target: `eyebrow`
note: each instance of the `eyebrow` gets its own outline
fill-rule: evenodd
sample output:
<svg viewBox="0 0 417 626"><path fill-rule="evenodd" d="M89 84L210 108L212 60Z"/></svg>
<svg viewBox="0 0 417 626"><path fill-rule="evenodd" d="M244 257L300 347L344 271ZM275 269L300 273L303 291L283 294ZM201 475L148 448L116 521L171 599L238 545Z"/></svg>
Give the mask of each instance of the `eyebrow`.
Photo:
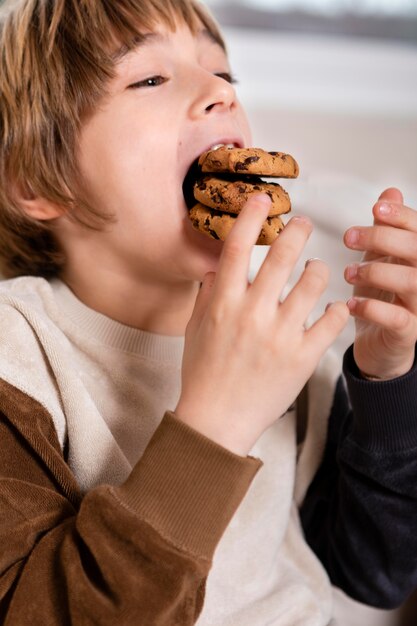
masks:
<svg viewBox="0 0 417 626"><path fill-rule="evenodd" d="M166 40L166 36L159 33L145 33L145 34L137 34L133 40L133 45L131 46L124 45L114 52L111 57L112 61L116 64L121 62L128 54L133 52L138 49L153 43L157 43ZM200 30L196 34L197 39L204 39L219 46L223 51L224 49L222 45L212 32L205 28Z"/></svg>
<svg viewBox="0 0 417 626"><path fill-rule="evenodd" d="M222 44L219 40L211 31L206 28L202 29L197 32L197 38L204 39L219 46L224 50L224 48Z"/></svg>
<svg viewBox="0 0 417 626"><path fill-rule="evenodd" d="M144 47L150 43L156 41L160 41L164 39L162 35L158 33L149 33L145 34L139 34L134 37L131 47L126 44L122 46L112 54L111 58L114 63L118 63L122 61L128 54L141 47Z"/></svg>

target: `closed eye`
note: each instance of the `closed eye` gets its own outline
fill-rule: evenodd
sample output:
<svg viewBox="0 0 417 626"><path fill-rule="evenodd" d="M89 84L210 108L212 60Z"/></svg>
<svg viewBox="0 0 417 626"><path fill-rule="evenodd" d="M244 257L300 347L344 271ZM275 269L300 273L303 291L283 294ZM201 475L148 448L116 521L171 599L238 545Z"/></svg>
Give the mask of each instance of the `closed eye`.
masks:
<svg viewBox="0 0 417 626"><path fill-rule="evenodd" d="M222 78L231 84L237 84L238 82L235 76L228 72L224 72L222 73L216 73L216 76Z"/></svg>
<svg viewBox="0 0 417 626"><path fill-rule="evenodd" d="M128 89L136 89L150 87L150 88L159 86L163 84L169 79L159 75L156 75L134 83L128 86Z"/></svg>

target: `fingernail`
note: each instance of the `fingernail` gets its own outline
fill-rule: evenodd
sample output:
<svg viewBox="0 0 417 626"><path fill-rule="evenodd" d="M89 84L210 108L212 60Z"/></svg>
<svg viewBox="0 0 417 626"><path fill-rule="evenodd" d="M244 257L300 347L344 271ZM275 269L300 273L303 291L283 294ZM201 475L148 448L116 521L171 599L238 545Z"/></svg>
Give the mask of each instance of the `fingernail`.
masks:
<svg viewBox="0 0 417 626"><path fill-rule="evenodd" d="M297 216L299 215L292 217L291 221L299 222L311 225L311 220L306 216Z"/></svg>
<svg viewBox="0 0 417 626"><path fill-rule="evenodd" d="M322 260L318 257L313 257L309 259L308 259L305 264L305 268L306 267L312 262L315 261L320 261Z"/></svg>
<svg viewBox="0 0 417 626"><path fill-rule="evenodd" d="M388 215L392 212L392 208L389 204L383 203L378 206L378 210L379 214L384 215Z"/></svg>
<svg viewBox="0 0 417 626"><path fill-rule="evenodd" d="M352 229L346 232L346 240L348 244L353 245L357 244L359 242L359 238L360 234L358 230L354 229Z"/></svg>
<svg viewBox="0 0 417 626"><path fill-rule="evenodd" d="M264 194L257 194L253 196L251 196L251 199L256 200L256 202L266 207L271 205L271 199L267 194L263 193Z"/></svg>
<svg viewBox="0 0 417 626"><path fill-rule="evenodd" d="M354 311L354 308L355 310L357 304L357 300L354 298L350 298L346 303L350 311Z"/></svg>
<svg viewBox="0 0 417 626"><path fill-rule="evenodd" d="M358 272L358 264L347 265L345 272L347 278L350 280L352 280L357 276Z"/></svg>

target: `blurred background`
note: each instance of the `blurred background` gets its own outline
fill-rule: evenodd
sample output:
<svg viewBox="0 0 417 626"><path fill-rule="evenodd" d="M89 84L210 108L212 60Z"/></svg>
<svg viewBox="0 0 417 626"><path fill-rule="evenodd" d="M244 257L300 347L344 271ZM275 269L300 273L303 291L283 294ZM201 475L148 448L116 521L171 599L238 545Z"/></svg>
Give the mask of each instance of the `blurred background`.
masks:
<svg viewBox="0 0 417 626"><path fill-rule="evenodd" d="M417 209L417 0L208 0L207 3L223 27L233 70L238 81L237 92L248 113L253 132L253 145L291 153L300 163L300 177L294 181L281 181L293 200L293 213L307 213L314 220L315 230L297 270L301 270L307 257L320 257L328 262L332 269L330 289L314 313L313 320L329 300L348 298L351 292L343 277L344 265L359 258L343 247L342 234L351 225L372 223L371 209L383 188L396 185L404 192L406 204ZM341 354L352 339L354 326L352 322L335 346ZM252 275L256 272L267 250L257 246L253 254Z"/></svg>

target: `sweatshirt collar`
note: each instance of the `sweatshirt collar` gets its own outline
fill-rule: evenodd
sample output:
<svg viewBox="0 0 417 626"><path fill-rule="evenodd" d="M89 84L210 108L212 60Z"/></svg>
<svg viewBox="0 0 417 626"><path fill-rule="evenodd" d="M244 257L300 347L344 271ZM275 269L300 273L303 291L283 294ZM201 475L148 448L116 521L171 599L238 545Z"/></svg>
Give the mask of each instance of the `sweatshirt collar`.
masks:
<svg viewBox="0 0 417 626"><path fill-rule="evenodd" d="M89 339L104 346L159 361L176 363L181 362L185 340L183 336L173 336L161 335L138 329L122 324L90 308L80 301L63 281L55 279L49 282L61 315L62 312L75 328L77 333L84 336L87 334Z"/></svg>

